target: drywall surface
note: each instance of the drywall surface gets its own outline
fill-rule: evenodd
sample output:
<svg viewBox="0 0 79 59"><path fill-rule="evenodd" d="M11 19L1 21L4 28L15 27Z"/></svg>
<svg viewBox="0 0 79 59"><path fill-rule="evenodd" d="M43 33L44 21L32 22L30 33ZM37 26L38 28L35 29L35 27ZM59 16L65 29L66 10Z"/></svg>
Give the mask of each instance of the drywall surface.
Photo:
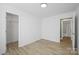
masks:
<svg viewBox="0 0 79 59"><path fill-rule="evenodd" d="M45 17L42 21L42 39L46 39L51 41L60 42L60 19L65 18L72 17L74 12L67 12L69 13L64 13L59 15L46 18Z"/></svg>
<svg viewBox="0 0 79 59"><path fill-rule="evenodd" d="M41 26L40 25L41 22L40 22L40 19L34 17L26 15L26 19L21 17L20 19L22 19L22 20L20 20L20 23L22 23L20 24L20 44L22 46L30 43L37 40L39 40L41 38ZM21 44L22 44L22 45Z"/></svg>
<svg viewBox="0 0 79 59"><path fill-rule="evenodd" d="M5 53L6 49L5 45L6 47L6 41L5 38L6 40L6 36L5 29L6 29L5 24L5 14L3 8L4 10L4 8L0 6L0 54L1 54Z"/></svg>
<svg viewBox="0 0 79 59"><path fill-rule="evenodd" d="M18 41L18 27L19 29L18 24L19 19L17 15L9 14L11 13L6 13L6 39L7 43L15 42Z"/></svg>

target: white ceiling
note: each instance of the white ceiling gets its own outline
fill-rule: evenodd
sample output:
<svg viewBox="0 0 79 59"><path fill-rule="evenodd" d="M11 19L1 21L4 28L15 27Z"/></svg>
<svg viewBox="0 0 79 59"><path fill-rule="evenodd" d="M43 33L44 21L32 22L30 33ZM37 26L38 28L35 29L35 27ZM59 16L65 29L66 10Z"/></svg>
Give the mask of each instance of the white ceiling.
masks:
<svg viewBox="0 0 79 59"><path fill-rule="evenodd" d="M8 4L8 3L4 5L9 5L17 8L25 12L27 12L38 17L42 18L51 16L63 13L71 11L74 11L79 5L78 3L48 3L48 7L46 8L42 8L40 7L40 3L10 3Z"/></svg>

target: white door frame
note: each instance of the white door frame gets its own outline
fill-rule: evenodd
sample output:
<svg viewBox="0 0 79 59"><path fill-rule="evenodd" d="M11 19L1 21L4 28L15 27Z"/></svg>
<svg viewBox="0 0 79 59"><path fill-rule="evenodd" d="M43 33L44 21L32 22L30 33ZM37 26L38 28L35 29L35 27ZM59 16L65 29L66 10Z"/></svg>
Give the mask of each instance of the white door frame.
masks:
<svg viewBox="0 0 79 59"><path fill-rule="evenodd" d="M72 23L71 30L72 28L71 33L72 45L72 50L75 51L75 16L74 16L70 18L65 18L60 21L62 21L61 24L62 28L63 26L63 21L68 21L72 20L71 25ZM63 36L63 30L61 34L62 34L62 38Z"/></svg>
<svg viewBox="0 0 79 59"><path fill-rule="evenodd" d="M7 12L5 12L6 17L7 17L7 13L10 13L18 16L18 48L19 46L19 15L15 13ZM5 31L6 33L4 34L8 33L6 32L7 30L7 26ZM6 45L7 43L7 38L6 40ZM7 19L6 20L7 22ZM7 36L7 35L6 34L6 36ZM6 48L7 48L7 47L6 46Z"/></svg>

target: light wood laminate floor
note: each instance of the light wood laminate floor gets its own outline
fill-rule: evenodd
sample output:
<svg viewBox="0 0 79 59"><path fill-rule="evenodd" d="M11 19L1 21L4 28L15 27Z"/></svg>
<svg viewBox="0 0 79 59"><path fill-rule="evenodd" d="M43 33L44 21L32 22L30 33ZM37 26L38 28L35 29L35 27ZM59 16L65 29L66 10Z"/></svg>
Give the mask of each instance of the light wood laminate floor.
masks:
<svg viewBox="0 0 79 59"><path fill-rule="evenodd" d="M42 39L37 41L22 47L16 47L18 46L17 42L11 43L10 42L7 46L7 50L5 54L6 55L70 55L74 54L72 51L71 47L71 43L68 41L67 43L65 39L66 44L65 42L64 44L64 41L61 41L61 43L59 43L47 40Z"/></svg>

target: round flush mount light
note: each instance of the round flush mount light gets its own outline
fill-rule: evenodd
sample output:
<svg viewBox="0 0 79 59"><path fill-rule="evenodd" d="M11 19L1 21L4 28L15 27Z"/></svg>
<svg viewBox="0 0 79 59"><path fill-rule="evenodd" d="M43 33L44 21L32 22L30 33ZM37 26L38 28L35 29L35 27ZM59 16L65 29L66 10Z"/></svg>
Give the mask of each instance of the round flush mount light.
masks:
<svg viewBox="0 0 79 59"><path fill-rule="evenodd" d="M47 6L47 3L41 3L41 7L44 8L48 7Z"/></svg>

